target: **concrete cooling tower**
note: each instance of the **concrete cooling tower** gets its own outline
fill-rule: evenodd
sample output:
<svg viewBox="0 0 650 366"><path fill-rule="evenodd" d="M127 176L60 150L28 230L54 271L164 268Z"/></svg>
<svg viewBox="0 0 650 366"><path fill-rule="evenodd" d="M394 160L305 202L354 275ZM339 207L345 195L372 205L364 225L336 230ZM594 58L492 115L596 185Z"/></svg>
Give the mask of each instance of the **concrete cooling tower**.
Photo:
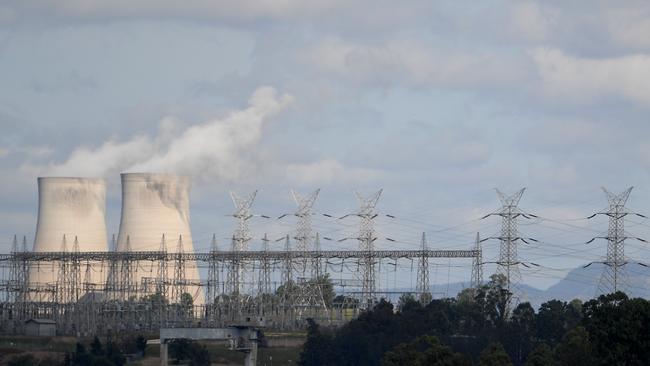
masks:
<svg viewBox="0 0 650 366"><path fill-rule="evenodd" d="M157 251L161 249L161 242L164 234L167 252L176 252L180 236L182 240L182 251L186 253L193 253L193 247L190 226L189 201L189 177L161 174L138 173L125 173L121 175L122 187L122 208L117 247L117 251ZM144 292L151 292L149 284L156 278L157 264L141 263L139 271L134 276L138 285L143 287ZM197 283L200 279L196 262L189 261L185 262L185 277L188 282ZM204 297L200 287L196 285L187 286L186 291L194 297L194 304L204 304ZM168 282L172 282L174 278L174 262L168 262L167 275ZM167 292L170 297L172 293L171 287ZM172 303L178 299L170 299Z"/></svg>
<svg viewBox="0 0 650 366"><path fill-rule="evenodd" d="M52 177L40 177L38 181L39 202L38 217L33 252L43 252L72 251L76 240L80 251L107 251L107 237L105 219L105 202L106 186L104 181L100 179ZM30 269L30 285L39 287L56 284L59 263L37 264ZM45 301L52 294L39 293L32 295ZM100 281L98 270L94 272L93 281Z"/></svg>

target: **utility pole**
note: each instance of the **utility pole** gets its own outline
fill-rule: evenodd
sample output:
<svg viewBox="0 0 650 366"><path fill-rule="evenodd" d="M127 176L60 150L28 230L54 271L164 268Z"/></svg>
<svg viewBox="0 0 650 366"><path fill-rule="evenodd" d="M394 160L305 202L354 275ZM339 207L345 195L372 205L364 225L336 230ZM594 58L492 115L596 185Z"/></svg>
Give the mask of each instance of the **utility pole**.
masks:
<svg viewBox="0 0 650 366"><path fill-rule="evenodd" d="M379 191L367 197L363 197L357 192L355 192L360 208L356 215L360 218L358 242L359 242L359 250L365 253L364 257L359 259L359 263L361 268L362 286L361 300L360 307L363 309L371 309L375 301L376 283L374 248L374 243L376 239L374 227L374 219L379 215L375 213L376 205L382 192L381 188Z"/></svg>
<svg viewBox="0 0 650 366"><path fill-rule="evenodd" d="M423 231L421 242L421 255L418 261L418 268L416 290L419 295L419 301L423 306L428 304L432 300L432 296L430 291L429 280L429 266L428 257L426 254L428 250L425 233Z"/></svg>

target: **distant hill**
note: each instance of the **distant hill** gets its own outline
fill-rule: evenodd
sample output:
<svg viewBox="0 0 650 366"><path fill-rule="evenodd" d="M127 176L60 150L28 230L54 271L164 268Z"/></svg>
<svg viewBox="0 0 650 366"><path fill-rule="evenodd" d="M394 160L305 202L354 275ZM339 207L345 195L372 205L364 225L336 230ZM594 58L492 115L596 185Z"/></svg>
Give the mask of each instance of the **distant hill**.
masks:
<svg viewBox="0 0 650 366"><path fill-rule="evenodd" d="M599 282L605 266L604 264L593 264L586 268L579 267L572 270L562 279L544 291L525 284L518 287L523 294L521 301L529 301L536 310L542 303L552 299L567 301L575 299L588 300L596 296ZM639 297L650 299L650 269L635 263L629 263L624 267L627 274L627 287L623 289L630 297ZM465 282L431 286L434 298L452 297L470 285Z"/></svg>

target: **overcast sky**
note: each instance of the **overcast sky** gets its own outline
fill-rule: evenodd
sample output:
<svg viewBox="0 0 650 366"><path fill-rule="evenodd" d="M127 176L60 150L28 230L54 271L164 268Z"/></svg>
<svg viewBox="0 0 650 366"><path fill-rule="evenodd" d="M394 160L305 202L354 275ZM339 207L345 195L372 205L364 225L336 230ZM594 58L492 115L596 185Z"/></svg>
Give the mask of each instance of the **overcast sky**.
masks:
<svg viewBox="0 0 650 366"><path fill-rule="evenodd" d="M606 243L581 244L608 228L605 218L583 219L607 206L601 185L618 192L635 185L628 205L632 211L649 214L650 123L650 4L646 1L411 1L265 0L261 1L81 0L4 0L0 10L0 251L8 251L13 233L33 239L37 212L36 176L104 176L109 184L107 221L110 233L119 230L119 173L126 171L173 172L193 176L192 217L196 249L206 249L213 232L224 246L233 226L228 190L244 193L260 189L254 212L275 217L295 209L288 190L307 193L322 187L315 211L340 216L355 210L354 189L366 194L384 188L377 210L397 218L380 217L376 222L381 237L392 237L399 242L377 241L379 248L415 248L424 230L432 248L470 248L477 229L483 237L499 233L499 219L476 220L500 206L494 187L510 193L527 186L520 207L545 219L520 223L523 235L536 237L541 243L519 248L523 259L544 265L543 269L523 271L524 280L542 288L558 280L568 268L602 259ZM335 220L320 216L314 219L315 230L336 239L351 235L355 219ZM293 219L267 220L260 218L251 223L257 239L265 232L280 238L294 225ZM649 222L631 217L627 227L632 234L650 239ZM627 252L633 260L648 261L647 249L637 242L629 242ZM495 260L499 243L486 241L486 260ZM454 267L448 278L461 281L469 276L464 268ZM356 248L356 242L325 242L326 248Z"/></svg>

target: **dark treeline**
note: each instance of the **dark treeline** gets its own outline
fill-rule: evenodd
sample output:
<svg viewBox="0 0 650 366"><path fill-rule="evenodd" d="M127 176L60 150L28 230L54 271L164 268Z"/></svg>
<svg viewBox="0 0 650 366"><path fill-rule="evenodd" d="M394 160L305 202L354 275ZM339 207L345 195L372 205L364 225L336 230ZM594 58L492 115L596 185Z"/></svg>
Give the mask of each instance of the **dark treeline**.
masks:
<svg viewBox="0 0 650 366"><path fill-rule="evenodd" d="M380 365L384 366L429 365L528 365L532 366L543 365L650 365L650 302L640 298L631 299L621 292L602 296L584 303L578 300L568 302L553 300L543 303L536 312L529 303L521 303L508 315L506 311L509 293L504 287L504 278L494 274L489 283L478 289L466 289L455 298L434 300L424 307L411 296L403 296L396 307L382 300L374 309L363 314L340 329L330 330L322 327L310 320L307 340L301 353L300 364L304 366L327 365Z"/></svg>

